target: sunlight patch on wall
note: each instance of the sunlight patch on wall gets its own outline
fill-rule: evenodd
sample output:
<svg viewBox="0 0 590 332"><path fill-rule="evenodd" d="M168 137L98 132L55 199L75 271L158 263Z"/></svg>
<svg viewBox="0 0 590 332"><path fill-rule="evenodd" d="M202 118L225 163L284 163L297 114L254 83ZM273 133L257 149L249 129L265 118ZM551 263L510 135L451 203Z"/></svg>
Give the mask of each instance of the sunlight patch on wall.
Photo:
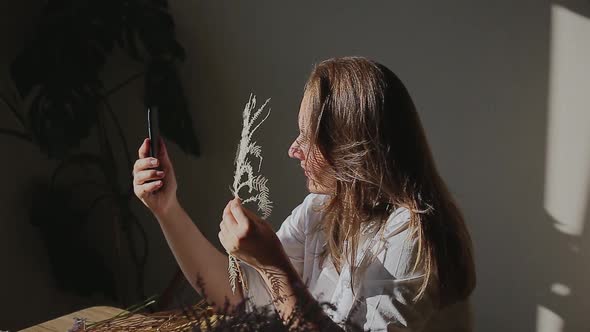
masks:
<svg viewBox="0 0 590 332"><path fill-rule="evenodd" d="M568 296L571 294L571 290L568 286L561 283L554 283L551 287L551 292L559 296Z"/></svg>
<svg viewBox="0 0 590 332"><path fill-rule="evenodd" d="M556 221L555 226L559 231L571 235L579 235L583 232L586 205L590 182L590 20L561 6L551 5L551 37L548 115L548 132L544 206L546 210Z"/></svg>
<svg viewBox="0 0 590 332"><path fill-rule="evenodd" d="M558 315L552 311L543 306L537 306L537 313L536 332L558 332L563 330L564 324L563 319Z"/></svg>

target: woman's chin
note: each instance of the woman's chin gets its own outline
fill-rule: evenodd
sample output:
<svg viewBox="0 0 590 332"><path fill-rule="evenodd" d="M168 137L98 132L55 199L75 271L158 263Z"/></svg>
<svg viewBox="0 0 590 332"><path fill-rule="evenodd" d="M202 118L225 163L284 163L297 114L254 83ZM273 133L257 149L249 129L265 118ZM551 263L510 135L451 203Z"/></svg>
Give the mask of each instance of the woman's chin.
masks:
<svg viewBox="0 0 590 332"><path fill-rule="evenodd" d="M329 194L330 191L326 189L326 188L322 186L317 184L318 183L310 179L310 178L306 173L306 186L308 190L310 193L319 194Z"/></svg>

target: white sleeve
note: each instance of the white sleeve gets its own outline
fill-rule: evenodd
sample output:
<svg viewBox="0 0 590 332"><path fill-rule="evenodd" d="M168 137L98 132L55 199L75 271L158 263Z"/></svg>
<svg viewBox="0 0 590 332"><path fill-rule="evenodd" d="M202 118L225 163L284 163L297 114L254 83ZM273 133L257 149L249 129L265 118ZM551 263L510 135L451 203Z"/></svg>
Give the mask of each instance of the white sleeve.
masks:
<svg viewBox="0 0 590 332"><path fill-rule="evenodd" d="M310 208L314 194L309 194L300 205L293 209L291 214L285 220L276 234L281 242L286 253L297 272L301 275L303 270L306 229L307 210ZM254 268L241 261L240 266L248 288L247 292L244 292L244 298L250 299L247 302L247 309L250 310L252 305L259 306L264 306L272 303L272 298L268 288L259 274Z"/></svg>

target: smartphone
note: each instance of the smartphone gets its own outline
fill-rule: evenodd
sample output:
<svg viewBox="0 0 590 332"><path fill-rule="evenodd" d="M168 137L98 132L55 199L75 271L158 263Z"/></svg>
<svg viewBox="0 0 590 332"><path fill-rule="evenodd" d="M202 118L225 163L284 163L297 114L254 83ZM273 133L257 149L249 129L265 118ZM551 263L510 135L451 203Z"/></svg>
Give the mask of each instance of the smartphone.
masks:
<svg viewBox="0 0 590 332"><path fill-rule="evenodd" d="M159 127L159 121L158 110L157 106L147 107L148 121L148 135L150 142L150 157L158 158L159 148L158 150L159 144L159 139L160 134Z"/></svg>

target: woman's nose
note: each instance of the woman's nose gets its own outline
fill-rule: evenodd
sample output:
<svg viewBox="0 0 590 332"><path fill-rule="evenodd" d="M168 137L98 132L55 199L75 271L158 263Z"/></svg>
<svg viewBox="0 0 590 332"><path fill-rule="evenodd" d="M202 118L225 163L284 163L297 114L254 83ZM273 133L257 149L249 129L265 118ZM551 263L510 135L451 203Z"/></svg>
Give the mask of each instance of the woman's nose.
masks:
<svg viewBox="0 0 590 332"><path fill-rule="evenodd" d="M289 157L296 159L303 160L303 154L301 150L296 141L289 147L288 153Z"/></svg>

